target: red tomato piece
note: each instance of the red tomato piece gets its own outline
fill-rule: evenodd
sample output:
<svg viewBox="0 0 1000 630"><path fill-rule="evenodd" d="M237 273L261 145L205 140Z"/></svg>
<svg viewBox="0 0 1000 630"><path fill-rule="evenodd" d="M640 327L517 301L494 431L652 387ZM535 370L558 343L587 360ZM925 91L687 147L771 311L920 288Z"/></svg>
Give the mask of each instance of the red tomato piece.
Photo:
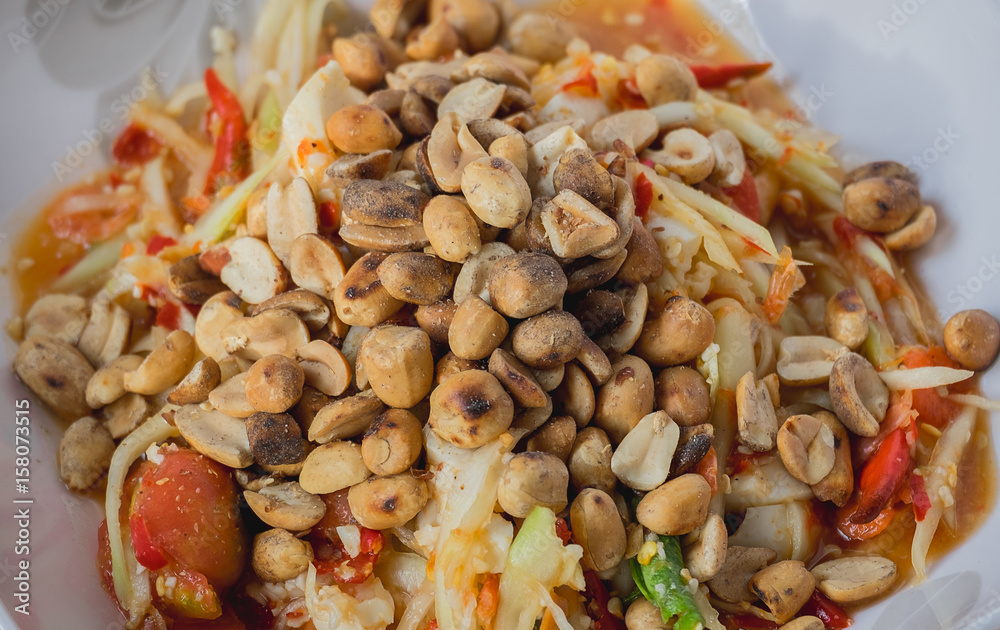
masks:
<svg viewBox="0 0 1000 630"><path fill-rule="evenodd" d="M225 590L239 581L246 563L248 541L240 518L238 489L227 468L191 450L166 447L160 449L164 461L145 468L132 501L132 513L144 521L152 544L161 550L173 568L202 574L214 589Z"/></svg>
<svg viewBox="0 0 1000 630"><path fill-rule="evenodd" d="M825 596L817 589L799 612L799 616L813 616L819 618L829 630L842 630L851 626L853 621L843 608Z"/></svg>
<svg viewBox="0 0 1000 630"><path fill-rule="evenodd" d="M120 166L129 167L142 165L158 156L162 149L162 145L151 132L133 123L127 126L118 137L112 149L113 158Z"/></svg>

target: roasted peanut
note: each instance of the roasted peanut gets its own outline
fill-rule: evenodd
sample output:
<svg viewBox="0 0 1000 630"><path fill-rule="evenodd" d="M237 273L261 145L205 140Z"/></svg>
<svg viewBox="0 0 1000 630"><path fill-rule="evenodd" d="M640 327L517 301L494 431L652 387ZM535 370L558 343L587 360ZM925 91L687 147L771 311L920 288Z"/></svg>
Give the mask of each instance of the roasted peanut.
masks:
<svg viewBox="0 0 1000 630"><path fill-rule="evenodd" d="M246 418L256 412L246 397L246 373L240 373L224 381L209 393L208 400L211 406L229 416L236 418Z"/></svg>
<svg viewBox="0 0 1000 630"><path fill-rule="evenodd" d="M801 481L811 485L818 483L832 471L835 461L835 440L832 430L820 420L808 415L794 415L785 420L778 432L776 443L781 459L790 474Z"/></svg>
<svg viewBox="0 0 1000 630"><path fill-rule="evenodd" d="M636 353L652 366L665 367L688 362L698 357L712 342L715 332L715 320L705 307L693 300L680 296L674 296L668 299L661 312L654 318L647 320L643 327L636 346Z"/></svg>
<svg viewBox="0 0 1000 630"><path fill-rule="evenodd" d="M698 84L696 78L687 65L674 57L661 54L652 54L641 60L636 67L636 85L649 107L653 107L667 103L678 101L693 101L698 91Z"/></svg>
<svg viewBox="0 0 1000 630"><path fill-rule="evenodd" d="M522 56L531 58L543 63L556 61L565 56L566 48L573 36L573 32L570 26L563 20L551 20L541 13L533 12L524 12L512 21L508 28L507 36L515 53Z"/></svg>
<svg viewBox="0 0 1000 630"><path fill-rule="evenodd" d="M640 597L630 604L625 615L625 623L627 630L669 630L668 623L663 621L661 611L651 602L644 597Z"/></svg>
<svg viewBox="0 0 1000 630"><path fill-rule="evenodd" d="M393 149L402 141L402 135L385 112L371 105L349 105L335 112L326 122L326 131L327 135L336 148L344 153L365 154L386 149Z"/></svg>
<svg viewBox="0 0 1000 630"><path fill-rule="evenodd" d="M77 344L88 322L88 309L87 300L81 296L58 294L49 294L41 297L31 305L24 317L25 324L24 337L47 336L58 339L72 345Z"/></svg>
<svg viewBox="0 0 1000 630"><path fill-rule="evenodd" d="M132 328L132 317L124 308L106 299L96 298L91 303L91 311L90 316L77 344L77 348L92 365L102 367L123 354L129 341Z"/></svg>
<svg viewBox="0 0 1000 630"><path fill-rule="evenodd" d="M542 407L546 405L547 396L530 369L511 354L505 350L498 348L490 355L488 371L497 378L519 406L531 408Z"/></svg>
<svg viewBox="0 0 1000 630"><path fill-rule="evenodd" d="M659 535L680 535L688 533L701 526L706 519L711 492L708 482L699 474L686 474L667 482L646 494L636 508L636 517L639 523Z"/></svg>
<svg viewBox="0 0 1000 630"><path fill-rule="evenodd" d="M607 247L619 238L621 232L616 222L573 190L564 189L545 205L541 211L541 222L551 247L555 254L564 258L579 258L593 254Z"/></svg>
<svg viewBox="0 0 1000 630"><path fill-rule="evenodd" d="M679 437L679 428L664 411L657 411L644 416L621 441L611 459L612 470L620 481L631 488L642 491L649 491L655 489L666 481L671 469L671 464Z"/></svg>
<svg viewBox="0 0 1000 630"><path fill-rule="evenodd" d="M944 343L949 355L965 368L971 370L981 370L987 368L995 359L1000 348L1000 325L994 317L984 310L975 309L960 312L952 316L948 321L944 330Z"/></svg>
<svg viewBox="0 0 1000 630"><path fill-rule="evenodd" d="M829 299L826 307L824 321L827 333L832 338L847 347L853 350L858 348L868 336L868 311L857 289L850 287L839 292Z"/></svg>
<svg viewBox="0 0 1000 630"><path fill-rule="evenodd" d="M694 185L706 180L715 168L715 151L708 139L693 129L682 128L669 132L663 140L663 148L657 151L649 151L642 153L644 157L666 168L669 172L678 176L688 185Z"/></svg>
<svg viewBox="0 0 1000 630"><path fill-rule="evenodd" d="M850 185L866 179L883 177L884 178L901 179L916 186L918 183L917 175L902 164L892 161L876 161L859 166L852 170L845 175L842 185L845 188Z"/></svg>
<svg viewBox="0 0 1000 630"><path fill-rule="evenodd" d="M389 174L392 164L393 152L387 149L383 149L366 154L345 154L334 160L325 172L335 186L346 189L354 182L365 179L372 180L380 180ZM386 111L387 105L374 105L373 98L369 98L369 104ZM388 90L384 92L392 92Z"/></svg>
<svg viewBox="0 0 1000 630"><path fill-rule="evenodd" d="M435 377L436 383L440 384L446 380L451 376L469 370L482 370L482 365L477 361L463 359L458 357L453 353L449 352L443 357L438 362L435 369Z"/></svg>
<svg viewBox="0 0 1000 630"><path fill-rule="evenodd" d="M306 454L304 449L300 427L290 415L282 413L268 413L258 412L250 416L246 422L246 430L252 452L257 463L268 466L278 466L301 463Z"/></svg>
<svg viewBox="0 0 1000 630"><path fill-rule="evenodd" d="M454 277L451 265L447 262L433 256L415 252L392 254L381 263L378 269L378 277L386 291L393 297L404 302L424 305L433 304L448 296L451 292Z"/></svg>
<svg viewBox="0 0 1000 630"><path fill-rule="evenodd" d="M478 253L482 246L479 229L471 211L460 198L444 195L438 195L431 199L424 209L423 226L434 252L443 259L453 262L465 262L470 256Z"/></svg>
<svg viewBox="0 0 1000 630"><path fill-rule="evenodd" d="M579 491L585 488L595 488L608 493L613 492L617 484L617 479L611 468L613 449L606 433L597 427L586 427L578 432L570 453L568 465L571 481L575 489Z"/></svg>
<svg viewBox="0 0 1000 630"><path fill-rule="evenodd" d="M614 181L611 175L593 156L589 150L581 149L570 149L560 158L553 174L553 183L557 193L567 189L575 192L599 209L606 210L614 203Z"/></svg>
<svg viewBox="0 0 1000 630"><path fill-rule="evenodd" d="M908 251L916 249L928 243L934 235L937 225L937 216L933 206L923 205L919 211L902 227L885 235L884 242L887 248L893 251Z"/></svg>
<svg viewBox="0 0 1000 630"><path fill-rule="evenodd" d="M422 221L422 213L429 200L423 193L404 184L374 180L360 180L350 185L344 192L342 203L342 211L346 217L367 225L392 228L419 225Z"/></svg>
<svg viewBox="0 0 1000 630"><path fill-rule="evenodd" d="M715 165L711 175L712 181L726 187L739 186L746 174L746 159L741 142L731 130L723 129L711 134L708 138L715 154Z"/></svg>
<svg viewBox="0 0 1000 630"><path fill-rule="evenodd" d="M590 134L590 144L595 150L602 151L615 150L615 141L620 141L638 153L650 145L659 134L659 125L655 115L647 110L634 109L616 113L602 118L591 127Z"/></svg>
<svg viewBox="0 0 1000 630"><path fill-rule="evenodd" d="M369 390L355 395L333 401L322 408L316 415L308 433L309 440L319 443L326 443L333 439L351 438L361 434L369 427L371 422L384 410L385 406L373 391Z"/></svg>
<svg viewBox="0 0 1000 630"><path fill-rule="evenodd" d="M218 362L222 361L229 356L223 344L222 332L230 323L243 318L242 301L235 293L228 291L214 295L204 304L199 312L195 322L195 340L200 351Z"/></svg>
<svg viewBox="0 0 1000 630"><path fill-rule="evenodd" d="M598 337L613 331L623 324L625 320L624 304L620 296L607 290L594 290L586 293L577 306L570 311L580 322L584 332L589 337Z"/></svg>
<svg viewBox="0 0 1000 630"><path fill-rule="evenodd" d="M201 454L231 468L245 468L254 463L254 457L249 440L247 424L242 420L217 409L204 409L199 405L187 405L175 411L174 422L182 437ZM302 448L300 439L297 447Z"/></svg>
<svg viewBox="0 0 1000 630"><path fill-rule="evenodd" d="M208 398L209 393L221 382L221 370L217 362L210 357L206 358L196 363L194 367L170 393L167 398L168 402L177 405L195 404L205 402Z"/></svg>
<svg viewBox="0 0 1000 630"><path fill-rule="evenodd" d="M459 34L443 16L439 16L422 27L418 27L408 36L405 51L408 57L414 59L432 61L453 53L460 45Z"/></svg>
<svg viewBox="0 0 1000 630"><path fill-rule="evenodd" d="M351 325L372 327L384 321L401 308L404 303L391 296L383 286L378 276L378 267L389 255L370 251L357 261L348 271L334 292L333 300L337 315L343 322Z"/></svg>
<svg viewBox="0 0 1000 630"><path fill-rule="evenodd" d="M222 330L223 348L237 358L253 361L270 354L279 354L292 357L298 348L309 343L310 337L308 328L300 318L290 310L275 309L262 312L254 317L235 319Z"/></svg>
<svg viewBox="0 0 1000 630"><path fill-rule="evenodd" d="M421 224L403 227L384 227L367 225L359 223L345 224L340 228L339 235L346 243L360 249L381 252L394 252L419 251L428 246L429 242Z"/></svg>
<svg viewBox="0 0 1000 630"><path fill-rule="evenodd" d="M362 365L375 394L389 406L400 408L412 407L425 397L431 388L434 374L434 365L429 336L417 327L385 326L373 330L365 339L358 356L358 364Z"/></svg>
<svg viewBox="0 0 1000 630"><path fill-rule="evenodd" d="M126 374L135 370L141 365L143 358L137 355L123 355L95 372L87 383L85 391L85 399L88 406L94 410L111 404L122 397L127 393L124 387L124 378Z"/></svg>
<svg viewBox="0 0 1000 630"><path fill-rule="evenodd" d="M783 384L796 386L817 385L828 381L834 363L841 355L848 352L848 348L836 340L822 336L790 336L782 339L779 348L779 354L776 368L778 376Z"/></svg>
<svg viewBox="0 0 1000 630"><path fill-rule="evenodd" d="M662 409L680 426L695 426L707 422L711 410L708 386L703 376L695 370L686 366L678 366L664 369L656 378L655 383L656 406Z"/></svg>
<svg viewBox="0 0 1000 630"><path fill-rule="evenodd" d="M690 427L679 427L679 435L678 442L670 468L669 478L674 478L693 471L704 458L712 447L714 442L714 428L712 424L706 423Z"/></svg>
<svg viewBox="0 0 1000 630"><path fill-rule="evenodd" d="M55 412L65 419L75 419L91 413L86 401L86 389L95 371L84 356L75 348L64 341L51 337L39 337L27 338L20 346L14 361L14 370L18 377Z"/></svg>
<svg viewBox="0 0 1000 630"><path fill-rule="evenodd" d="M642 418L653 411L655 395L653 376L648 364L640 358L627 354L612 365L613 376L598 390L594 420L595 425L604 429L615 444L620 443Z"/></svg>
<svg viewBox="0 0 1000 630"><path fill-rule="evenodd" d="M108 470L115 447L115 443L107 429L97 420L92 417L84 417L74 422L67 428L60 441L59 448L59 466L60 478L72 490L82 491L94 486Z"/></svg>
<svg viewBox="0 0 1000 630"><path fill-rule="evenodd" d="M461 191L462 176L467 165L478 159L489 157L488 153L470 132L466 124L454 113L448 113L440 117L427 140L426 149L427 165L430 171L431 179L438 188L447 193L455 193Z"/></svg>
<svg viewBox="0 0 1000 630"><path fill-rule="evenodd" d="M470 295L459 304L449 329L449 343L453 353L462 359L479 360L489 357L502 342L507 335L508 325L505 319L476 295Z"/></svg>
<svg viewBox="0 0 1000 630"><path fill-rule="evenodd" d="M531 207L532 195L527 183L515 165L504 158L487 156L473 161L466 166L461 176L461 188L468 205L481 220L491 225L504 228L511 228L523 221Z"/></svg>
<svg viewBox="0 0 1000 630"><path fill-rule="evenodd" d="M879 556L847 556L824 562L814 567L811 572L820 591L838 604L851 605L873 598L886 591L897 581L898 574L896 565L891 559Z"/></svg>
<svg viewBox="0 0 1000 630"><path fill-rule="evenodd" d="M269 582L282 582L296 578L307 570L313 558L313 551L310 543L297 538L285 529L275 528L256 535L254 538L251 559L251 563L255 573L263 580Z"/></svg>
<svg viewBox="0 0 1000 630"><path fill-rule="evenodd" d="M708 585L712 592L721 599L728 602L750 602L754 600L754 594L750 592L748 584L753 576L776 558L776 551L767 548L757 547L728 546L725 561L715 576L708 581Z"/></svg>
<svg viewBox="0 0 1000 630"><path fill-rule="evenodd" d="M314 234L318 232L318 216L315 201L309 184L303 177L297 177L284 187L277 183L272 184L268 191L266 208L267 241L275 255L286 267L290 266L292 245L296 238L304 234Z"/></svg>
<svg viewBox="0 0 1000 630"><path fill-rule="evenodd" d="M494 265L500 260L516 253L510 246L500 242L492 242L483 244L480 252L470 257L462 267L455 281L453 296L456 302L461 303L470 295L476 295L485 301L490 302L488 286L489 275Z"/></svg>
<svg viewBox="0 0 1000 630"><path fill-rule="evenodd" d="M857 181L846 186L843 193L844 211L847 218L851 223L865 230L881 233L893 232L903 227L921 208L920 192L916 185L903 179L884 177L871 177Z"/></svg>
<svg viewBox="0 0 1000 630"><path fill-rule="evenodd" d="M426 482L415 478L408 473L395 475L372 477L352 487L347 495L352 514L363 527L381 530L402 526L420 512L426 504L429 496Z"/></svg>
<svg viewBox="0 0 1000 630"><path fill-rule="evenodd" d="M365 480L372 474L363 462L361 446L351 442L334 440L311 451L307 457L299 477L299 482L305 491L319 495L332 493L348 488Z"/></svg>
<svg viewBox="0 0 1000 630"><path fill-rule="evenodd" d="M739 380L735 394L736 399L737 421L740 442L753 450L760 452L770 451L774 446L779 429L777 417L769 389L763 381L758 382L751 371Z"/></svg>
<svg viewBox="0 0 1000 630"><path fill-rule="evenodd" d="M147 395L159 394L182 379L189 371L195 352L195 343L193 337L185 331L177 330L170 333L164 341L151 352L134 372L126 374L123 381L126 391Z"/></svg>
<svg viewBox="0 0 1000 630"><path fill-rule="evenodd" d="M636 218L633 221L633 228L631 236L626 245L627 255L617 272L617 278L628 285L637 285L659 277L663 271L663 265L662 254L658 245L640 219Z"/></svg>
<svg viewBox="0 0 1000 630"><path fill-rule="evenodd" d="M365 464L376 475L389 475L403 473L415 463L420 454L422 446L422 435L420 422L411 412L401 409L389 409L374 420L364 436L361 446L361 454Z"/></svg>
<svg viewBox="0 0 1000 630"><path fill-rule="evenodd" d="M476 448L495 438L507 430L513 420L513 402L496 378L483 370L470 370L458 373L442 382L431 394L429 425L441 438L463 448Z"/></svg>
<svg viewBox="0 0 1000 630"><path fill-rule="evenodd" d="M288 273L270 247L261 240L251 237L244 237L236 240L229 247L230 260L222 269L220 277L221 281L242 299L248 303L257 304L275 296L284 291L288 285Z"/></svg>
<svg viewBox="0 0 1000 630"><path fill-rule="evenodd" d="M258 411L273 413L282 413L296 404L301 396L304 383L304 372L296 361L282 355L270 355L263 358L253 364L247 372L246 391L248 402Z"/></svg>
<svg viewBox="0 0 1000 630"><path fill-rule="evenodd" d="M834 465L830 472L819 482L812 486L814 495L822 501L830 501L839 507L843 507L848 501L854 489L854 476L852 463L850 439L847 431L832 413L825 411L814 412L814 417L831 430L834 440L835 450Z"/></svg>
<svg viewBox="0 0 1000 630"><path fill-rule="evenodd" d="M297 482L292 481L269 485L261 488L257 491L245 491L244 496L251 510L266 524L294 532L307 530L318 523L325 515L327 507L323 500L318 496L305 492Z"/></svg>
<svg viewBox="0 0 1000 630"><path fill-rule="evenodd" d="M525 452L514 456L507 464L501 476L497 497L500 505L506 513L517 518L525 518L535 506L546 507L558 513L566 507L569 476L565 463L553 455L541 452Z"/></svg>
<svg viewBox="0 0 1000 630"><path fill-rule="evenodd" d="M574 500L570 512L570 521L575 540L584 550L581 562L586 569L597 571L605 571L618 565L624 557L626 546L626 535L623 522L613 499L601 489L588 488L581 491Z"/></svg>
<svg viewBox="0 0 1000 630"><path fill-rule="evenodd" d="M430 0L428 7L428 16L431 21L441 16L448 21L459 34L471 53L489 48L497 38L500 27L500 14L495 5L487 0Z"/></svg>
<svg viewBox="0 0 1000 630"><path fill-rule="evenodd" d="M489 274L489 288L491 304L504 315L514 318L523 319L539 314L557 305L567 288L567 280L563 271L555 260L546 255L528 252L522 252L502 259L495 264Z"/></svg>
<svg viewBox="0 0 1000 630"><path fill-rule="evenodd" d="M725 523L720 515L710 512L698 536L698 540L686 549L684 555L685 563L693 578L703 583L713 578L718 574L725 562L728 548L728 535Z"/></svg>
<svg viewBox="0 0 1000 630"><path fill-rule="evenodd" d="M784 623L793 618L815 591L815 580L812 575L801 562L788 560L776 563L757 572L750 580L749 587L763 602L777 618L778 623Z"/></svg>
<svg viewBox="0 0 1000 630"><path fill-rule="evenodd" d="M596 400L593 388L587 376L581 368L574 363L566 363L563 380L552 393L553 410L558 414L572 417L576 422L578 427L583 427L589 424L594 415L596 407Z"/></svg>
<svg viewBox="0 0 1000 630"><path fill-rule="evenodd" d="M512 334L512 345L514 353L521 361L534 368L550 368L567 362L578 354L583 344L584 334L578 320L568 313L558 310L550 310L525 320L516 326Z"/></svg>
<svg viewBox="0 0 1000 630"><path fill-rule="evenodd" d="M568 416L558 416L550 419L541 426L527 439L526 446L528 451L539 451L549 453L564 462L568 460L577 432L577 426L575 420Z"/></svg>
<svg viewBox="0 0 1000 630"><path fill-rule="evenodd" d="M422 305L417 308L414 314L417 323L428 335L432 342L444 345L448 344L448 335L457 307L454 301L447 299L428 305Z"/></svg>
<svg viewBox="0 0 1000 630"><path fill-rule="evenodd" d="M367 91L382 82L388 69L387 53L380 38L369 33L360 33L350 38L336 38L333 42L332 48L333 58L339 63L344 74L353 85L361 90ZM359 153L364 151L346 151Z"/></svg>
<svg viewBox="0 0 1000 630"><path fill-rule="evenodd" d="M889 402L889 391L872 365L863 356L850 352L839 357L834 363L830 373L830 394L832 406L838 418L849 430L858 435L870 437L878 433L880 423L885 417Z"/></svg>

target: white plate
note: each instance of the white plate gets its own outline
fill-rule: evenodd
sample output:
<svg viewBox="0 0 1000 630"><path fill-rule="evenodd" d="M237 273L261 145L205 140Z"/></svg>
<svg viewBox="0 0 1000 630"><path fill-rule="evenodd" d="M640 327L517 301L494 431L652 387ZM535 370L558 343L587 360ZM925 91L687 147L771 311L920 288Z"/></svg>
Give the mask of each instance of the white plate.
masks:
<svg viewBox="0 0 1000 630"><path fill-rule="evenodd" d="M749 3L756 25L781 68L796 86L799 103L816 124L843 135L844 156L851 162L887 157L907 163L921 173L923 195L942 209L943 225L934 241L916 259L914 269L936 301L943 319L963 308L982 308L1000 314L1000 247L997 243L994 190L1000 130L996 114L1000 85L995 79L1000 55L1000 6L989 0L845 0L830 2L791 0L755 0ZM182 0L154 3L141 0L8 0L0 4L0 71L6 91L0 109L6 158L0 171L0 243L16 237L41 201L59 185L55 175L62 173L66 183L99 166L113 136L100 128L120 127L140 67L159 63L165 92L209 63L208 27L225 21L245 31L252 22L254 0ZM13 618L0 609L0 628L122 628L122 623L95 577L96 526L102 513L95 503L70 495L58 481L54 457L61 429L37 405L31 408L31 476L27 495L15 493L14 409L27 392L12 377L9 361L17 347L3 335L4 361L0 362L0 480L0 567L0 601ZM930 581L859 615L854 627L892 630L989 629L1000 627L1000 549L993 532L1000 530L1000 513L994 513L979 532L935 566ZM14 613L20 560L29 560L30 616ZM30 555L15 555L18 528L12 514L20 507L30 507ZM743 9L740 0L705 0L718 19L723 9ZM982 379L986 395L1000 397L1000 376L995 372ZM753 33L741 32L750 49L763 51ZM11 301L1 298L0 321L9 318ZM9 295L9 278L0 276L0 295ZM33 498L34 504L14 506L15 498Z"/></svg>

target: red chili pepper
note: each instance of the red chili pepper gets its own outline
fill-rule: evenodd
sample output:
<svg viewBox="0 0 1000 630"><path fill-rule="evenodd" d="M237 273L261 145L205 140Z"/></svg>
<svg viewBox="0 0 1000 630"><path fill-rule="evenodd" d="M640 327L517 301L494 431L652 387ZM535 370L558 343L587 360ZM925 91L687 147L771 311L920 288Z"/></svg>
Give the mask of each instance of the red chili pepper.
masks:
<svg viewBox="0 0 1000 630"><path fill-rule="evenodd" d="M172 331L180 328L181 320L181 309L179 305L171 301L166 301L157 311L155 320L155 324Z"/></svg>
<svg viewBox="0 0 1000 630"><path fill-rule="evenodd" d="M724 612L720 614L720 622L729 630L774 630L779 628L778 624L749 614L728 613Z"/></svg>
<svg viewBox="0 0 1000 630"><path fill-rule="evenodd" d="M130 518L129 523L132 545L135 551L137 561L143 566L151 570L158 570L167 565L167 560L160 549L154 545L144 519L139 514L133 514Z"/></svg>
<svg viewBox="0 0 1000 630"><path fill-rule="evenodd" d="M629 78L619 80L617 87L618 99L624 109L647 109L648 105L638 88L635 77L627 77Z"/></svg>
<svg viewBox="0 0 1000 630"><path fill-rule="evenodd" d="M961 405L940 395L936 389L921 389L912 391L912 406L918 413L918 421L940 428L947 426L950 422L961 410ZM958 368L958 364L949 357L943 348L935 346L927 349L917 348L909 351L903 358L903 365L909 369L920 367L927 367L938 366ZM962 384L958 384L948 387L952 391L959 391Z"/></svg>
<svg viewBox="0 0 1000 630"><path fill-rule="evenodd" d="M722 188L722 192L731 199L735 210L755 222L759 224L761 216L761 210L756 183L750 168L746 167L741 182L735 186Z"/></svg>
<svg viewBox="0 0 1000 630"><path fill-rule="evenodd" d="M339 210L335 201L328 201L320 204L319 209L319 222L321 227L327 229L334 229L337 227Z"/></svg>
<svg viewBox="0 0 1000 630"><path fill-rule="evenodd" d="M641 219L647 215L653 199L653 187L652 183L648 178L645 173L640 173L636 180L634 193L636 209L634 214Z"/></svg>
<svg viewBox="0 0 1000 630"><path fill-rule="evenodd" d="M583 65L575 78L562 86L562 91L570 91L575 92L582 96L589 97L596 97L600 95L598 83L596 78L593 73L594 65L591 61L587 60Z"/></svg>
<svg viewBox="0 0 1000 630"><path fill-rule="evenodd" d="M910 447L906 438L906 430L900 427L889 435L863 467L860 474L857 491L858 495L858 509L850 518L853 524L865 524L874 520L901 488L906 479L910 464Z"/></svg>
<svg viewBox="0 0 1000 630"><path fill-rule="evenodd" d="M361 537L359 555L351 557L340 540L327 542L324 534L319 534L323 539L320 544L325 545L328 550L328 557L323 559L317 559L313 562L319 574L331 574L337 583L350 583L355 584L362 583L372 575L376 563L385 543L385 536L379 531L361 527Z"/></svg>
<svg viewBox="0 0 1000 630"><path fill-rule="evenodd" d="M151 132L131 122L121 133L114 143L112 150L112 155L115 161L121 166L128 167L144 164L157 156L162 149L162 145Z"/></svg>
<svg viewBox="0 0 1000 630"><path fill-rule="evenodd" d="M572 533L565 519L561 518L557 518L556 523L556 534L561 540L564 546L569 544L572 540Z"/></svg>
<svg viewBox="0 0 1000 630"><path fill-rule="evenodd" d="M923 475L911 474L910 479L910 486L913 497L913 506L915 517L918 522L922 521L926 516L927 512L931 509L932 505L927 492Z"/></svg>
<svg viewBox="0 0 1000 630"><path fill-rule="evenodd" d="M249 174L249 143L246 138L247 128L242 108L236 95L223 84L213 69L206 70L204 79L213 110L218 117L221 124L216 141L214 158L206 182L205 195L210 194L224 185L239 182Z"/></svg>
<svg viewBox="0 0 1000 630"><path fill-rule="evenodd" d="M607 589L595 572L587 570L584 574L586 587L585 596L590 602L587 608L588 615L594 622L594 630L626 630L625 623L620 619L609 612L608 606L610 595Z"/></svg>
<svg viewBox="0 0 1000 630"><path fill-rule="evenodd" d="M436 618L431 620L430 620L427 625L426 630L438 630L439 626L439 623Z"/></svg>
<svg viewBox="0 0 1000 630"><path fill-rule="evenodd" d="M821 593L817 589L799 612L799 616L813 616L819 618L829 630L842 630L851 626L853 621L844 609Z"/></svg>
<svg viewBox="0 0 1000 630"><path fill-rule="evenodd" d="M771 68L773 64L768 62L724 64L715 66L703 65L693 65L689 66L695 76L700 87L707 89L724 87L736 79L749 79L761 75Z"/></svg>
<svg viewBox="0 0 1000 630"><path fill-rule="evenodd" d="M177 244L177 242L174 238L167 236L163 236L158 234L154 234L148 243L146 249L146 254L150 256L156 256L161 251L167 247L173 246Z"/></svg>

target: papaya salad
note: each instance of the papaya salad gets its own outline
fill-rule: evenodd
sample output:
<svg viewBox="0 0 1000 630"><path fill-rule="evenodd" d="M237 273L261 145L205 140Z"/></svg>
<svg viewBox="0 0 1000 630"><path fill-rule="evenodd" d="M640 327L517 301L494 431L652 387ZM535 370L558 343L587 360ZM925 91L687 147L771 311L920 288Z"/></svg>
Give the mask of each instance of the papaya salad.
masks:
<svg viewBox="0 0 1000 630"><path fill-rule="evenodd" d="M942 327L898 259L934 235L937 210L922 201L916 174L894 161L870 162L847 172L831 153L836 137L747 95L768 81L769 63L722 63L677 56L648 42L627 42L616 55L591 46L570 21L494 0L381 0L361 19L339 0L268 0L245 47L220 26L211 31L214 62L199 81L139 101L113 147L114 165L57 196L37 234L63 268L37 281L7 331L19 341L14 373L65 425L57 465L68 489L105 496L95 573L131 628L476 630L839 629L851 625L853 612L926 575L931 561L970 533L992 495L993 455L980 410L997 409L969 381L996 358L1000 325L983 310L957 313Z"/></svg>

